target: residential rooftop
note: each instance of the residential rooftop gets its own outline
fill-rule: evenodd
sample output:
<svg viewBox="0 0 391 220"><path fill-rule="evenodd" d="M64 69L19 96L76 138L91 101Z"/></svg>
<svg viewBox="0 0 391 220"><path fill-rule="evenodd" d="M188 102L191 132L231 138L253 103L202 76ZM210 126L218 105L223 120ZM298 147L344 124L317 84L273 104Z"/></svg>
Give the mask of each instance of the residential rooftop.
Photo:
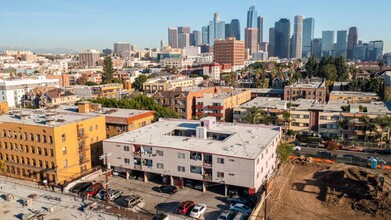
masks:
<svg viewBox="0 0 391 220"><path fill-rule="evenodd" d="M304 79L291 85L286 86L286 88L319 88L324 87L324 81L320 81L317 79L312 79L310 80L308 79Z"/></svg>
<svg viewBox="0 0 391 220"><path fill-rule="evenodd" d="M164 148L173 148L183 150L221 155L249 159L256 159L265 149L269 145L280 135L280 127L276 126L255 125L232 123L220 123L216 122L214 117L214 125L207 129L207 138L196 137L196 129L201 125L201 121L192 120L162 119L157 122L130 132L125 133L106 140L104 142L109 142L129 144L156 146ZM220 140L212 137L215 135L222 137ZM204 119L209 120L210 116Z"/></svg>
<svg viewBox="0 0 391 220"><path fill-rule="evenodd" d="M339 95L352 96L359 97L368 96L377 97L379 96L375 93L367 92L363 92L347 91L333 91L329 94L332 95Z"/></svg>
<svg viewBox="0 0 391 220"><path fill-rule="evenodd" d="M78 106L72 105L68 105L64 104L66 105L61 105L57 106L54 110L58 112L71 113L81 114L98 115L108 116L115 117L130 117L142 114L145 113L150 112L152 111L146 110L129 109L111 108L101 108L101 111L96 112L82 113L78 113ZM89 103L87 102L78 102L81 103ZM95 103L90 103L93 104Z"/></svg>

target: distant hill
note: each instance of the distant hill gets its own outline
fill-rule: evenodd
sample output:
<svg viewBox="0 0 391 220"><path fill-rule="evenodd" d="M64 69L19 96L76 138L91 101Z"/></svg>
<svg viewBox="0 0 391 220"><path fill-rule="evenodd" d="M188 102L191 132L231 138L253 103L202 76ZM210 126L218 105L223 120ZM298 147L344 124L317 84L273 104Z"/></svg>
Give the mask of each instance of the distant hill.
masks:
<svg viewBox="0 0 391 220"><path fill-rule="evenodd" d="M74 53L78 52L67 48L34 48L18 47L0 46L0 52L7 50L28 50L38 54L49 54L47 53L56 54L67 54Z"/></svg>

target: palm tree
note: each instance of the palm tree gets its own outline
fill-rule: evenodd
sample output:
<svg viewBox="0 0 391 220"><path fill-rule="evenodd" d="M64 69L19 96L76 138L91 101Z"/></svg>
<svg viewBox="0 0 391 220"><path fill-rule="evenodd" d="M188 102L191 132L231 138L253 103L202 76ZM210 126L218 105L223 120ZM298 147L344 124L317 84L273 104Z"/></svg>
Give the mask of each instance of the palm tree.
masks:
<svg viewBox="0 0 391 220"><path fill-rule="evenodd" d="M390 117L386 115L381 116L379 115L376 119L376 123L380 128L381 126L381 145L383 141L383 133L384 129L387 129L387 140L389 140L390 135L391 121L391 117Z"/></svg>
<svg viewBox="0 0 391 220"><path fill-rule="evenodd" d="M251 124L259 124L262 120L264 116L264 111L254 106L245 113L242 118L242 121Z"/></svg>
<svg viewBox="0 0 391 220"><path fill-rule="evenodd" d="M295 119L293 119L292 120L291 115L289 111L284 111L283 114L283 119L282 119L284 123L285 124L287 129L286 130L285 136L286 138L289 130L290 130L290 126L291 122L295 121Z"/></svg>
<svg viewBox="0 0 391 220"><path fill-rule="evenodd" d="M373 137L375 136L374 132L377 131L376 126L373 122L371 118L370 119L368 115L362 117L366 126L365 129L367 131L369 131L369 137L375 138Z"/></svg>

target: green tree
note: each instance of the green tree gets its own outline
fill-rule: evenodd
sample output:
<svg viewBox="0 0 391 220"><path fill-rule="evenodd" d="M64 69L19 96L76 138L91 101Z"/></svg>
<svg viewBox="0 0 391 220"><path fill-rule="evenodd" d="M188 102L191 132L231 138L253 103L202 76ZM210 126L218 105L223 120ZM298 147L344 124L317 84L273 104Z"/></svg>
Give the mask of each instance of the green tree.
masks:
<svg viewBox="0 0 391 220"><path fill-rule="evenodd" d="M89 82L85 83L85 85L90 86L94 86L98 85L96 82L88 81Z"/></svg>
<svg viewBox="0 0 391 220"><path fill-rule="evenodd" d="M391 117L387 115L379 115L376 119L376 124L380 127L382 131L381 132L381 145L384 139L383 134L384 130L387 130L387 140L389 140L390 136L391 121Z"/></svg>
<svg viewBox="0 0 391 220"><path fill-rule="evenodd" d="M143 85L147 80L147 76L143 74L139 76L138 76L133 83L132 86L136 91L142 91L143 89Z"/></svg>
<svg viewBox="0 0 391 220"><path fill-rule="evenodd" d="M117 78L114 78L112 82L115 83L122 83L121 79Z"/></svg>
<svg viewBox="0 0 391 220"><path fill-rule="evenodd" d="M307 74L307 76L312 77L317 76L318 71L319 67L319 64L315 57L312 55L308 60L306 64L305 63L305 67Z"/></svg>
<svg viewBox="0 0 391 220"><path fill-rule="evenodd" d="M336 81L338 77L337 70L335 66L331 64L327 64L323 66L322 66L319 71L320 71L320 76L321 76L332 82Z"/></svg>
<svg viewBox="0 0 391 220"><path fill-rule="evenodd" d="M253 124L259 124L263 118L263 114L262 110L254 106L245 113L242 118L242 121L246 123Z"/></svg>
<svg viewBox="0 0 391 220"><path fill-rule="evenodd" d="M346 64L345 58L341 56L340 56L335 59L335 69L336 67L338 78L336 79L340 82L347 80L349 78L349 74L348 67Z"/></svg>
<svg viewBox="0 0 391 220"><path fill-rule="evenodd" d="M209 80L210 78L210 76L206 75L204 75L202 76L204 80Z"/></svg>
<svg viewBox="0 0 391 220"><path fill-rule="evenodd" d="M285 142L280 142L277 147L277 152L278 156L281 161L281 162L285 162L292 153L293 151L294 146Z"/></svg>
<svg viewBox="0 0 391 220"><path fill-rule="evenodd" d="M382 71L384 66L385 66L385 65L384 61L380 61L378 64L380 71Z"/></svg>
<svg viewBox="0 0 391 220"><path fill-rule="evenodd" d="M108 84L113 82L113 75L114 71L113 67L112 58L110 56L106 56L104 59L103 70L102 80L102 84Z"/></svg>

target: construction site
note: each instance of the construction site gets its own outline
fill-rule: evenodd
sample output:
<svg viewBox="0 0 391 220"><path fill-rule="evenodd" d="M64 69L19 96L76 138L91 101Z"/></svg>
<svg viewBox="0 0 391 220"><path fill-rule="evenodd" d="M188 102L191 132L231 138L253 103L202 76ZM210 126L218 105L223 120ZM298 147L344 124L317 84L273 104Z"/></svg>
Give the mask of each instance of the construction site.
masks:
<svg viewBox="0 0 391 220"><path fill-rule="evenodd" d="M302 158L291 158L288 162L283 165L278 173L273 180L273 186L267 199L266 214L269 219L358 219L391 219L391 170L379 169L372 169L342 164L329 163L309 161Z"/></svg>

